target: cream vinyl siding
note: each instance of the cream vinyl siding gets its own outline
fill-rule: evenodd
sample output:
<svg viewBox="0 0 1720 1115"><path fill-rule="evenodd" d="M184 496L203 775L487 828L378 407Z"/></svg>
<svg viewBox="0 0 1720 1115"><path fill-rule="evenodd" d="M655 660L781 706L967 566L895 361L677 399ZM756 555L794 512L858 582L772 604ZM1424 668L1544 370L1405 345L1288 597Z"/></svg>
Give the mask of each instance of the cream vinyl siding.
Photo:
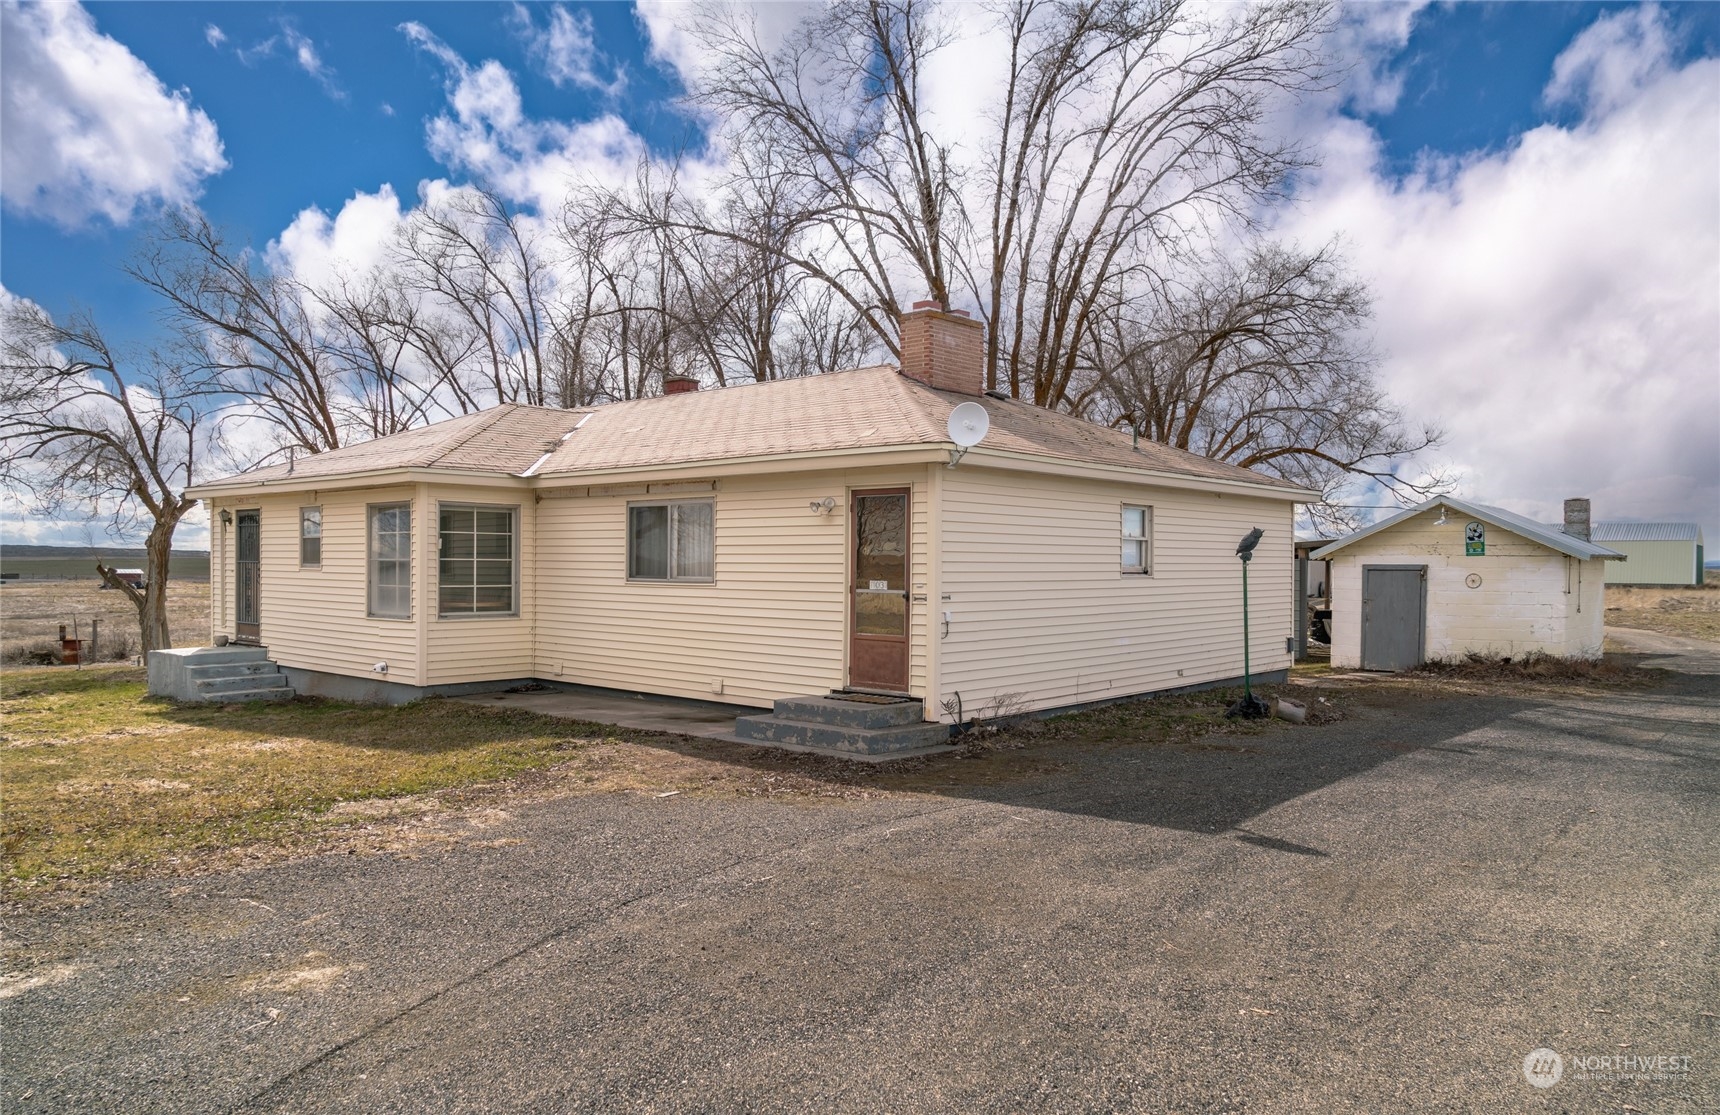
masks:
<svg viewBox="0 0 1720 1115"><path fill-rule="evenodd" d="M1530 652L1590 657L1600 654L1604 616L1604 561L1575 559L1487 523L1485 555L1465 555L1464 530L1469 518L1451 512L1443 526L1436 524L1440 512L1432 510L1392 528L1357 542L1331 555L1333 622L1332 664L1343 669L1361 666L1361 608L1362 568L1367 565L1427 565L1425 656L1430 659L1460 656L1469 652L1515 656ZM1471 572L1482 577L1479 588L1467 587Z"/></svg>
<svg viewBox="0 0 1720 1115"><path fill-rule="evenodd" d="M419 671L424 565L421 548L425 521L417 489L407 486L315 493L293 492L213 502L212 634L232 634L234 613L232 596L235 527L222 527L218 512L254 508L260 510L260 637L272 660L282 666L376 679L371 666L382 660L389 664L386 680L406 684L426 684ZM366 616L367 566L367 505L394 502L412 502L414 541L413 579L416 615L410 620L377 619ZM299 567L299 508L319 504L324 512L321 567Z"/></svg>
<svg viewBox="0 0 1720 1115"><path fill-rule="evenodd" d="M1291 664L1284 642L1291 635L1294 562L1291 501L1009 473L961 465L942 476L940 608L952 612L951 632L938 642L940 697L945 700L960 692L965 714L981 713L998 693L1019 693L1029 709L1043 709L1237 677L1243 672L1240 563L1234 555L1236 543L1255 525L1267 532L1250 567L1252 666L1256 672L1283 670ZM1152 576L1120 572L1120 514L1123 505L1152 507Z"/></svg>
<svg viewBox="0 0 1720 1115"><path fill-rule="evenodd" d="M676 485L658 493L639 485L610 494L565 496L548 493L536 507L535 591L527 594L536 629L536 676L590 685L759 706L785 696L821 693L845 684L847 642L848 492L856 488L912 486L913 578L923 584L926 574L926 471L914 470L857 470L719 479L714 499L714 582L708 583L626 581L627 504L652 498L697 499L701 494ZM911 659L912 684L925 691L924 645ZM808 505L827 496L837 501L831 514L814 515ZM923 645L925 604L912 604L914 626Z"/></svg>
<svg viewBox="0 0 1720 1115"><path fill-rule="evenodd" d="M414 539L416 582L424 586L418 609L426 624L427 686L534 677L532 609L538 565L531 557L537 506L530 490L432 485L424 488L427 509L423 529ZM439 616L439 505L443 503L517 508L517 616Z"/></svg>

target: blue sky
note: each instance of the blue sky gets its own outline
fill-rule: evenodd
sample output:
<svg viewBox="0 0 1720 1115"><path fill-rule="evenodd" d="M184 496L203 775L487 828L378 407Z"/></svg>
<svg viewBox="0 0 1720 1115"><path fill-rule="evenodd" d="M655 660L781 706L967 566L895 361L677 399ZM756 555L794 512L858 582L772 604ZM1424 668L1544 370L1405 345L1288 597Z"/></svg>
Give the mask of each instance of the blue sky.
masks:
<svg viewBox="0 0 1720 1115"><path fill-rule="evenodd" d="M1296 124L1323 164L1276 221L1284 235L1313 240L1340 234L1375 291L1385 386L1411 410L1454 431L1439 461L1466 476L1463 494L1551 518L1564 495L1591 494L1601 518L1696 518L1720 538L1720 421L1701 413L1720 392L1720 297L1713 264L1720 255L1719 4L1458 3L1345 7L1346 84ZM520 99L528 151L509 153L542 199L556 169L591 157L578 126L612 113L626 139L656 154L702 142L696 123L673 103L698 60L673 31L684 10L663 4L185 3L89 3L93 29L7 3L5 205L0 211L0 283L56 313L88 306L117 339L145 343L153 332L152 305L118 270L162 197L195 202L236 238L264 247L294 225L308 242L328 232L303 218L307 210L368 221L359 204L386 189L408 210L423 182L469 175L481 142L502 134L491 115L439 149L427 137L430 122L459 115L456 97L474 92L478 65L493 58ZM105 193L43 161L54 135L31 135L41 113L22 108L36 95L84 98L59 126L115 137L146 126L165 129L160 143L140 144ZM105 43L103 87L44 93L53 56ZM1615 462L1572 446L1628 424L1651 432L1620 439ZM575 63L545 48L550 25L591 36ZM761 8L765 21L791 20L792 7ZM1667 438L1694 446L1682 456L1667 456ZM406 22L420 23L432 39L403 32ZM1485 303L1463 300L1494 283Z"/></svg>

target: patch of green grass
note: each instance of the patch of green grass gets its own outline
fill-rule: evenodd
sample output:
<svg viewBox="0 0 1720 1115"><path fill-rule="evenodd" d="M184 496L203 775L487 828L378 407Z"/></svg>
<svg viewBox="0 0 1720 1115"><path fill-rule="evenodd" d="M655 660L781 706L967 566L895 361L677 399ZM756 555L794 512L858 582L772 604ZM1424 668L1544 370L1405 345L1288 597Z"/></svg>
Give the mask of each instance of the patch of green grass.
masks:
<svg viewBox="0 0 1720 1115"><path fill-rule="evenodd" d="M329 813L341 803L422 794L485 783L566 761L572 751L604 740L603 730L569 721L448 701L427 701L395 708L302 700L279 704L183 705L147 697L141 669L12 671L0 681L0 768L6 790L0 836L4 892L9 898L126 875L250 844L293 844L325 825L355 822Z"/></svg>

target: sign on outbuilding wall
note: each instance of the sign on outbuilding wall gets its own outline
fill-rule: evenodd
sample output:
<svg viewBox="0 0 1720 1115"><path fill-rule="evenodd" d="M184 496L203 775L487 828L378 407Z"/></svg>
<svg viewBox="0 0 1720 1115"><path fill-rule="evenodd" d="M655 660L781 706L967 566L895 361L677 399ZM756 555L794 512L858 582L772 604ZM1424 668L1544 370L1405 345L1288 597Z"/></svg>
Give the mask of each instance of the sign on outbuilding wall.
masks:
<svg viewBox="0 0 1720 1115"><path fill-rule="evenodd" d="M1472 521L1466 524L1465 533L1465 556L1485 556L1485 525L1478 521Z"/></svg>

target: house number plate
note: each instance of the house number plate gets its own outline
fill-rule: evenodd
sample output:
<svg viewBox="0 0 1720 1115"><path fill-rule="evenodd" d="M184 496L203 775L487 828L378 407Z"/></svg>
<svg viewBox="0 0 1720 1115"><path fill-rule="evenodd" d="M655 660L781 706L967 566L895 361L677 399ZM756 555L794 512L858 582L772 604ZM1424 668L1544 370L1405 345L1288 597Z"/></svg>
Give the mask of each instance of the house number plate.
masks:
<svg viewBox="0 0 1720 1115"><path fill-rule="evenodd" d="M887 580L869 580L869 591L887 591L889 586Z"/></svg>

